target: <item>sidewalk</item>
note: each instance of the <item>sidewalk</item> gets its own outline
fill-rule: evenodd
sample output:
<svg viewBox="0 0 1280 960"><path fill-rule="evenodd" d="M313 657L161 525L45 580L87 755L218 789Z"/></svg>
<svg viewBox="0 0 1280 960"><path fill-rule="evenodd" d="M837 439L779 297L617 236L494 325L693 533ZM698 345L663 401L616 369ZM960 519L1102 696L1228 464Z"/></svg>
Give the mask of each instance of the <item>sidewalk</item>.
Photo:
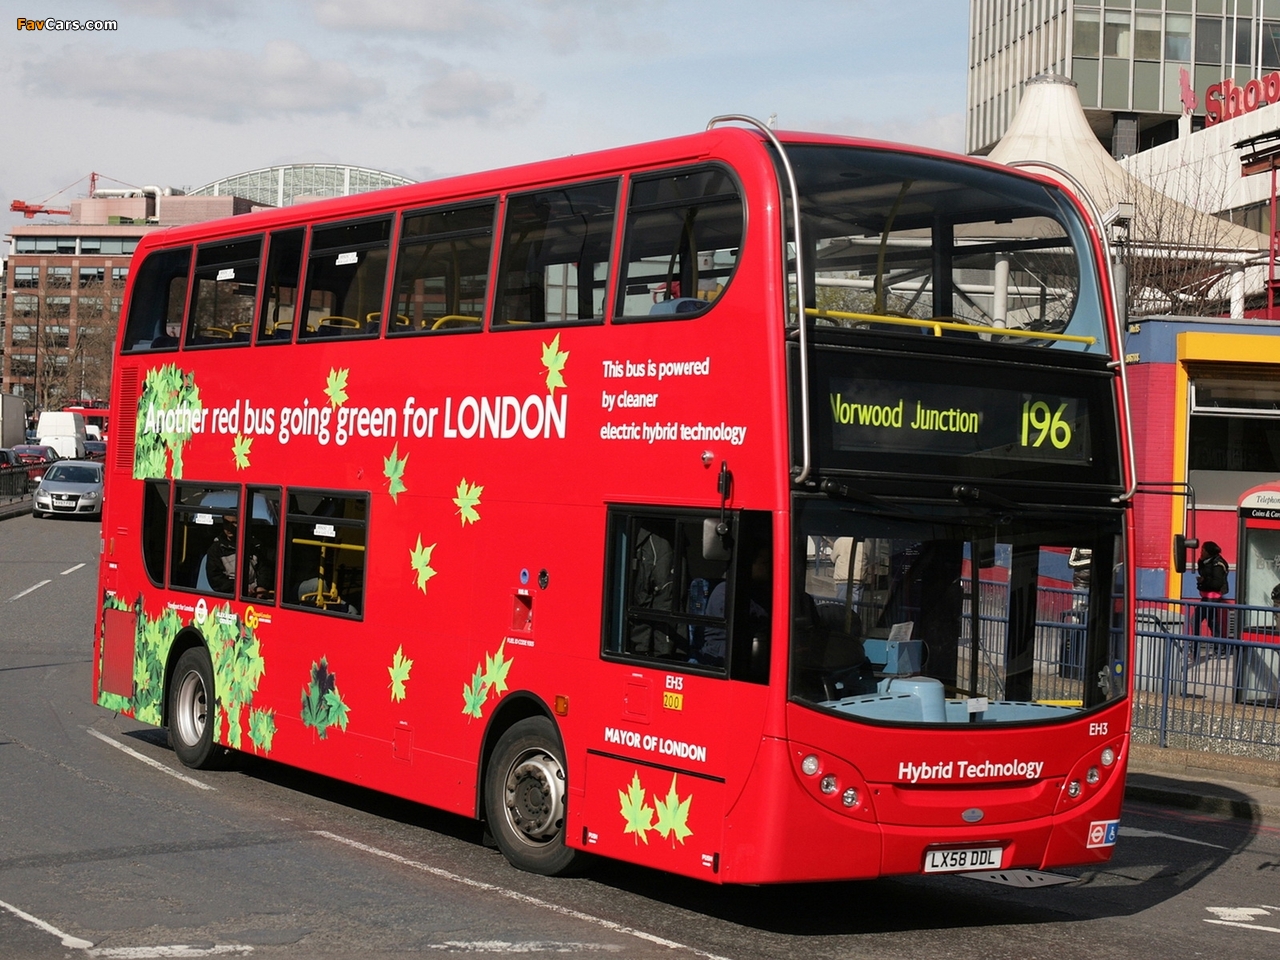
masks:
<svg viewBox="0 0 1280 960"><path fill-rule="evenodd" d="M1280 829L1280 762L1193 751L1161 748L1135 743L1131 748L1126 789L1126 799L1174 806L1210 815L1243 819Z"/></svg>
<svg viewBox="0 0 1280 960"><path fill-rule="evenodd" d="M0 520L7 519L11 517L31 512L32 502L32 496L28 496L9 499L0 500Z"/></svg>

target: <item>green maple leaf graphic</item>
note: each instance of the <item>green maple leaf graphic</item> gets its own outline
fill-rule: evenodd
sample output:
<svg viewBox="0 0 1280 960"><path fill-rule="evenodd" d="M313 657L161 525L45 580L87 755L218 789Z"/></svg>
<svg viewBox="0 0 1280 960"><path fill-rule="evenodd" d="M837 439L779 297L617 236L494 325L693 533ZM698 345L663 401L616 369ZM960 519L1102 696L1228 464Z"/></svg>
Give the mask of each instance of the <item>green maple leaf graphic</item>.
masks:
<svg viewBox="0 0 1280 960"><path fill-rule="evenodd" d="M692 834L687 824L692 794L681 801L677 793L676 776L674 773L666 800L654 798L657 818L655 827L663 838L673 835L672 842L684 843L684 838Z"/></svg>
<svg viewBox="0 0 1280 960"><path fill-rule="evenodd" d="M481 518L475 508L480 502L480 497L484 488L477 484L468 484L464 477L456 488L457 495L452 502L459 507L459 512L463 526L476 522Z"/></svg>
<svg viewBox="0 0 1280 960"><path fill-rule="evenodd" d="M250 466L249 453L253 440L240 434L237 434L233 443L232 450L237 470L246 469Z"/></svg>
<svg viewBox="0 0 1280 960"><path fill-rule="evenodd" d="M407 490L406 486L403 481L403 474L407 463L408 453L401 459L398 455L398 443L393 446L390 456L384 458L384 475L389 482L388 490L394 501L398 503L398 494Z"/></svg>
<svg viewBox="0 0 1280 960"><path fill-rule="evenodd" d="M561 352L559 348L560 335L558 333L549 344L543 344L541 362L547 370L546 383L548 389L553 397L556 387L566 387L562 374L563 368L569 356L569 351Z"/></svg>
<svg viewBox="0 0 1280 960"><path fill-rule="evenodd" d="M505 639L494 655L485 654L483 681L486 686L492 688L495 693L501 693L507 690L506 678L511 666L511 661L504 658Z"/></svg>
<svg viewBox="0 0 1280 960"><path fill-rule="evenodd" d="M482 709L487 697L487 688L483 680L481 669L478 665L470 684L463 687L464 707L462 712L466 715L476 718L482 718Z"/></svg>
<svg viewBox="0 0 1280 960"><path fill-rule="evenodd" d="M332 367L326 379L326 387L324 392L329 398L334 409L344 404L349 397L346 390L349 372L348 367L341 370Z"/></svg>
<svg viewBox="0 0 1280 960"><path fill-rule="evenodd" d="M249 714L249 736L256 749L265 754L270 752L276 729L274 718L274 710L253 709Z"/></svg>
<svg viewBox="0 0 1280 960"><path fill-rule="evenodd" d="M389 668L391 695L392 700L398 702L403 700L406 694L405 685L409 678L414 661L404 657L402 645L395 653L392 664Z"/></svg>
<svg viewBox="0 0 1280 960"><path fill-rule="evenodd" d="M621 814L625 821L624 833L632 833L636 835L637 840L647 843L647 831L653 829L654 809L645 803L645 791L641 785L636 771L627 791L618 791L621 804Z"/></svg>
<svg viewBox="0 0 1280 960"><path fill-rule="evenodd" d="M424 548L420 535L418 535L416 546L411 551L411 568L416 573L417 587L425 594L427 590L427 581L437 573L429 564L433 552L437 544L434 543Z"/></svg>

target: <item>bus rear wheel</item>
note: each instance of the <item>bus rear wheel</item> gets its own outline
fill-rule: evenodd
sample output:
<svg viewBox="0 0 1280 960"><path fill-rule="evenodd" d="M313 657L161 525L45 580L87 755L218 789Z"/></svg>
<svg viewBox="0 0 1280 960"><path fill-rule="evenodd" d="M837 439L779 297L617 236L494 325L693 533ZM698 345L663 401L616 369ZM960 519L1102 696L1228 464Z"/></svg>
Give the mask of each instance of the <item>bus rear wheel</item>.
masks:
<svg viewBox="0 0 1280 960"><path fill-rule="evenodd" d="M169 739L177 757L187 767L198 769L209 769L217 766L222 754L221 748L213 741L216 713L212 669L208 653L202 645L185 650L179 658L171 679L169 694Z"/></svg>
<svg viewBox="0 0 1280 960"><path fill-rule="evenodd" d="M577 860L577 852L565 845L565 825L567 785L563 755L556 728L547 717L532 717L517 722L501 736L485 773L485 810L489 827L500 850L513 865L528 872L551 876L567 873Z"/></svg>

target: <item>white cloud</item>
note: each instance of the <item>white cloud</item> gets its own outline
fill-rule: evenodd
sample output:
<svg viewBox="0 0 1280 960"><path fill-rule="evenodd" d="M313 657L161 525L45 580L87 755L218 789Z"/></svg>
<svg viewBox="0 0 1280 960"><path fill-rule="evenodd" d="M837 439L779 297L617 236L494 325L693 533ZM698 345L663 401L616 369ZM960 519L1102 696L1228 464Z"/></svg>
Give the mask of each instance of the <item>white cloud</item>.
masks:
<svg viewBox="0 0 1280 960"><path fill-rule="evenodd" d="M222 48L192 49L105 57L100 47L72 46L45 60L24 63L24 82L28 92L66 99L86 99L105 106L179 113L234 123L265 115L353 113L383 93L383 82L358 75L340 61L316 59L292 41L269 41L258 54Z"/></svg>
<svg viewBox="0 0 1280 960"><path fill-rule="evenodd" d="M511 80L487 77L472 68L449 65L439 60L432 60L426 65L430 78L419 90L420 99L424 112L430 117L441 119L513 119L537 110L541 105L541 97L521 97Z"/></svg>
<svg viewBox="0 0 1280 960"><path fill-rule="evenodd" d="M491 4L476 0L433 0L429 2L407 2L403 0L321 0L314 5L315 20L323 26L334 29L378 33L411 33L437 36L478 37L495 32L506 32L513 24L511 18Z"/></svg>
<svg viewBox="0 0 1280 960"><path fill-rule="evenodd" d="M130 27L129 20L133 17L170 19L201 23L208 23L238 19L249 10L248 0L203 0L194 4L188 0L115 0L115 5L123 10L123 27Z"/></svg>

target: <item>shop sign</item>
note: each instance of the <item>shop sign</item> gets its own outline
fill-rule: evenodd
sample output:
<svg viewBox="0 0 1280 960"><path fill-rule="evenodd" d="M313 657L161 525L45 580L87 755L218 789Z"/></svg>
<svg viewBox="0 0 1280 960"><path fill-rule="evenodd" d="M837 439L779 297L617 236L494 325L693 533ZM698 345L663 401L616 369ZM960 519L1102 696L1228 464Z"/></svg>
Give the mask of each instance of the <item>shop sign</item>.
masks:
<svg viewBox="0 0 1280 960"><path fill-rule="evenodd" d="M1280 71L1267 74L1259 79L1252 79L1240 86L1230 77L1208 87L1205 94L1206 126L1233 119L1267 105L1280 102Z"/></svg>

